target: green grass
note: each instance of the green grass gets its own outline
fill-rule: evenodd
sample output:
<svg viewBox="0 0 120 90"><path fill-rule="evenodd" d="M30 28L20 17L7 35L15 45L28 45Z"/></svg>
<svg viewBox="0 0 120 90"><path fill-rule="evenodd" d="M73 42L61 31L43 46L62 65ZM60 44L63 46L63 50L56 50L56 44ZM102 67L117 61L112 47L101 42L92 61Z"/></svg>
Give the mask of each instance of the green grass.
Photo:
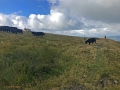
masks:
<svg viewBox="0 0 120 90"><path fill-rule="evenodd" d="M104 41L103 39L99 39L97 40L97 44L92 45L88 45L84 44L84 42L83 38L77 37L59 35L51 34L46 34L43 38L39 37L33 36L28 32L24 32L24 34L15 34L3 32L0 32L0 89L3 90L57 90L119 90L120 88L120 42L117 42L112 40Z"/></svg>

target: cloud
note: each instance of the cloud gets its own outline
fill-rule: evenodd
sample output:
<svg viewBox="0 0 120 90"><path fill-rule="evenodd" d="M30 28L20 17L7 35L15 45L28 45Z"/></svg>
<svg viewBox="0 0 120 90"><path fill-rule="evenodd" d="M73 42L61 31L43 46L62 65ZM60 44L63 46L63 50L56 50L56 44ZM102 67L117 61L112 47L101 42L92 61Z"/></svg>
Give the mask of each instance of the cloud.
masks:
<svg viewBox="0 0 120 90"><path fill-rule="evenodd" d="M58 5L59 1L60 0L47 0L51 6Z"/></svg>
<svg viewBox="0 0 120 90"><path fill-rule="evenodd" d="M71 30L70 31L74 36L74 34L76 35L80 34L81 36L81 32L79 32L79 31L83 30L83 34L86 35L96 36L101 35L120 35L120 17L119 19L120 13L120 9L119 11L120 5L120 0L89 0L59 0L59 4L57 6L53 6L51 7L54 11L54 9L58 9L58 11L63 11L61 12L67 11L63 14L66 14L66 16L71 16L75 18L74 20L77 19L81 22L83 23L81 24L79 24L75 26L74 24L73 24L75 27L80 25L81 26L75 29L74 27L71 32ZM76 32L77 29L78 32ZM76 33L77 33L79 34L75 34Z"/></svg>
<svg viewBox="0 0 120 90"><path fill-rule="evenodd" d="M74 17L68 15L62 12L56 11L58 10L51 10L50 14L48 15L43 15L37 14L39 15L31 14L28 19L28 24L30 28L31 26L32 30L39 30L37 29L42 30L51 30L56 31L54 30L59 30L63 31L64 30L68 30L80 28L80 27L82 24L83 23Z"/></svg>
<svg viewBox="0 0 120 90"><path fill-rule="evenodd" d="M53 5L57 3L57 0L46 0L50 2L48 3L51 3Z"/></svg>
<svg viewBox="0 0 120 90"><path fill-rule="evenodd" d="M10 25L11 27L12 23L12 22L9 18L9 16L4 14L0 13L0 25Z"/></svg>
<svg viewBox="0 0 120 90"><path fill-rule="evenodd" d="M23 16L21 16L14 14L10 14L8 15L0 13L0 26L4 25L7 26L15 26L19 28L25 28L23 27L27 26L27 18Z"/></svg>
<svg viewBox="0 0 120 90"><path fill-rule="evenodd" d="M78 19L75 17L68 15L69 14L65 12L61 12L57 10L52 10L51 9L50 14L46 15L42 15L38 14L39 15L34 14L30 14L28 18L24 17L25 16L21 16L14 14L6 15L1 13L0 16L0 21L1 21L0 25L3 25L16 26L20 28L26 28L24 27L30 28L34 31L43 30L67 30L76 29L80 29L83 23Z"/></svg>
<svg viewBox="0 0 120 90"><path fill-rule="evenodd" d="M17 14L19 13L15 13L7 15L2 13L0 13L0 25L4 25L15 26L22 29L26 28L30 28L33 31L41 31L51 33L68 35L77 36L93 36L112 35L120 35L120 20L119 15L120 17L120 11L118 10L120 7L120 1L118 0L77 0L47 0L51 5L51 7L50 14L45 15L37 14L30 14L29 17L21 16ZM39 0L37 1L42 1L40 0Z"/></svg>
<svg viewBox="0 0 120 90"><path fill-rule="evenodd" d="M68 0L70 1L64 0L60 0L60 3L58 7L57 8L69 9L72 13L86 18L99 21L108 22L112 23L112 22L116 23L120 23L120 17L119 19L120 13L120 9L119 11L120 5L120 0Z"/></svg>

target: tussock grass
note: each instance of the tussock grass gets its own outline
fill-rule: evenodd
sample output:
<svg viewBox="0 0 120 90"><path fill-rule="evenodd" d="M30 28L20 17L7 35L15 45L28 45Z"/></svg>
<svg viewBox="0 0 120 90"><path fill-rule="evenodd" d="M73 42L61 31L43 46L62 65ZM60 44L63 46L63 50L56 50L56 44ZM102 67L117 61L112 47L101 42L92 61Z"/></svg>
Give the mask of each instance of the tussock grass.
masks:
<svg viewBox="0 0 120 90"><path fill-rule="evenodd" d="M120 42L118 42L111 40L104 41L103 39L97 39L97 44L89 45L84 44L84 42L83 38L77 37L66 36L62 35L48 34L46 33L45 37L41 38L42 37L37 37L32 35L28 32L24 32L24 34L15 34L3 32L0 32L0 89L7 90L11 90L15 89L22 90L119 90L120 88Z"/></svg>

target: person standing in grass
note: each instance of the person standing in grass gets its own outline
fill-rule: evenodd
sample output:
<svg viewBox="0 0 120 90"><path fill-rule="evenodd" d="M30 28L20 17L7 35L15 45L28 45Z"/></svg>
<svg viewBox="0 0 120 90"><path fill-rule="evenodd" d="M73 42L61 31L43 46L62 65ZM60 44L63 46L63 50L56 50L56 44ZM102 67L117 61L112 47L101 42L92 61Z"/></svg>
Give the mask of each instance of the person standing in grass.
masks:
<svg viewBox="0 0 120 90"><path fill-rule="evenodd" d="M106 36L105 34L104 40L106 41Z"/></svg>

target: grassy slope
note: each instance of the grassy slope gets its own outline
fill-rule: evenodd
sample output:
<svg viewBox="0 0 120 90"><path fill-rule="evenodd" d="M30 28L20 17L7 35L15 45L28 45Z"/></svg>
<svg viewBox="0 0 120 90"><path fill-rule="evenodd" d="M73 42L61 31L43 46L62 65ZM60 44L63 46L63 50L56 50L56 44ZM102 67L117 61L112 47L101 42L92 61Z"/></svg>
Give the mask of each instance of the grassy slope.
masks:
<svg viewBox="0 0 120 90"><path fill-rule="evenodd" d="M0 33L0 88L4 90L12 90L18 88L14 86L19 86L24 90L119 90L120 88L120 42L116 42L109 39L107 43L102 39L97 40L97 44L91 45L85 45L83 39L83 38L74 37L57 35L47 34L44 38L32 36L30 33L18 34L19 35L9 33L1 32Z"/></svg>

